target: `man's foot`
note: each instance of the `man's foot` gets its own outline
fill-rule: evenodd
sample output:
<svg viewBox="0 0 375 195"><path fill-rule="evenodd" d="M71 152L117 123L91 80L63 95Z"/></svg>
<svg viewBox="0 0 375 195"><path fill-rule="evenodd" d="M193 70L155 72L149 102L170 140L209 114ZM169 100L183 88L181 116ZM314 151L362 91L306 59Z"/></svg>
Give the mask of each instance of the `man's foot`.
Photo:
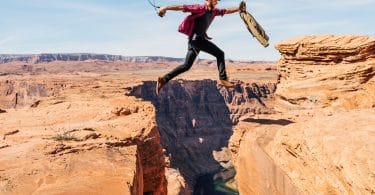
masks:
<svg viewBox="0 0 375 195"><path fill-rule="evenodd" d="M167 83L162 77L158 77L156 88L156 94L159 95L161 88Z"/></svg>
<svg viewBox="0 0 375 195"><path fill-rule="evenodd" d="M235 86L235 85L228 81L228 79L224 80L219 80L219 85L221 85L227 88L234 88Z"/></svg>

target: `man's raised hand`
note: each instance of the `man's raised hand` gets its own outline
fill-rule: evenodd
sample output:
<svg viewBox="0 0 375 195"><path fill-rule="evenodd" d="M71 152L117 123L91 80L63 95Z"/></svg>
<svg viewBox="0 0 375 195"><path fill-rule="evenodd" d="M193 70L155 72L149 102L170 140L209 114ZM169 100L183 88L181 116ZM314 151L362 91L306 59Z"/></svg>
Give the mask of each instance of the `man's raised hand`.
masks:
<svg viewBox="0 0 375 195"><path fill-rule="evenodd" d="M239 7L239 11L242 12L246 12L246 3L243 1L241 1Z"/></svg>
<svg viewBox="0 0 375 195"><path fill-rule="evenodd" d="M161 18L162 17L166 14L166 9L164 7L161 7L160 9L159 7L158 14Z"/></svg>

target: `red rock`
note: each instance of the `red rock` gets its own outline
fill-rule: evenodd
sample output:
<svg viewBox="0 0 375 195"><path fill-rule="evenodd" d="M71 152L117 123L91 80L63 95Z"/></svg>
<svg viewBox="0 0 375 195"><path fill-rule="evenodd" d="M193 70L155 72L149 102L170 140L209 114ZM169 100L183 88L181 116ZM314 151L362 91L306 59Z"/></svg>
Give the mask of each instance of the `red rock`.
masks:
<svg viewBox="0 0 375 195"><path fill-rule="evenodd" d="M276 91L275 114L251 116L247 119L243 117L236 127L230 141L230 148L237 174L236 178L240 194L370 194L375 192L375 188L373 174L375 170L373 153L375 153L374 121L375 93L375 41L374 37L360 36L344 36L324 35L322 36L311 36L287 40L276 45L282 56L278 64L279 80Z"/></svg>

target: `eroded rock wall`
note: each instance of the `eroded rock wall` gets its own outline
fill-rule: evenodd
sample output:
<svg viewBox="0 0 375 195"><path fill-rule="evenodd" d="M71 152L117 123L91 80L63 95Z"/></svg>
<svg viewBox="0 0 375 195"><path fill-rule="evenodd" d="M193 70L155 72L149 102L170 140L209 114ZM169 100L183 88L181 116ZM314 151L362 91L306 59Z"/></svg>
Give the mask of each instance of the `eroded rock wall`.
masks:
<svg viewBox="0 0 375 195"><path fill-rule="evenodd" d="M59 96L39 97L39 103L32 106L28 105L21 108L8 108L0 116L0 194L28 194L32 193L43 194L80 194L84 193L99 194L142 194L147 191L156 194L167 194L167 188L165 169L165 161L162 147L160 141L159 130L156 124L154 107L148 103L136 101L133 97L124 97L123 94L108 93L108 89L97 88L85 91L80 89L98 86L90 82L82 81L75 83L76 87L66 89L67 96ZM103 95L92 95L97 93ZM105 96L102 90L106 91Z"/></svg>
<svg viewBox="0 0 375 195"><path fill-rule="evenodd" d="M275 107L276 113L272 115L261 115L243 118L236 127L230 142L230 147L237 172L236 177L240 194L371 194L375 193L374 176L375 170L373 154L375 151L375 127L374 118L375 96L375 84L374 37L362 36L345 36L323 35L305 37L287 40L276 45L282 56L278 64L279 82L277 86Z"/></svg>
<svg viewBox="0 0 375 195"><path fill-rule="evenodd" d="M281 58L278 64L279 80L278 89L276 93L285 103L289 104L289 108L293 108L336 107L341 107L349 109L356 108L370 108L375 107L375 92L374 88L375 62L375 38L366 36L345 36L323 35L321 36L310 36L287 40L277 44L276 47L281 53Z"/></svg>

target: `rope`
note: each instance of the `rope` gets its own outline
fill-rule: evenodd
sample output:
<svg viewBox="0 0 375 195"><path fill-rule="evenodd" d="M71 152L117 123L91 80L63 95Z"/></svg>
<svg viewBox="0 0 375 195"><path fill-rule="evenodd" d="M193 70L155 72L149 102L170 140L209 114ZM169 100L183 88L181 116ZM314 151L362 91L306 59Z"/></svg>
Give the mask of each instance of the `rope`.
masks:
<svg viewBox="0 0 375 195"><path fill-rule="evenodd" d="M150 1L152 0L148 0L149 4L154 7L155 11L158 12L158 10L160 7L161 6L156 6L155 4L155 0L153 0L153 2Z"/></svg>

